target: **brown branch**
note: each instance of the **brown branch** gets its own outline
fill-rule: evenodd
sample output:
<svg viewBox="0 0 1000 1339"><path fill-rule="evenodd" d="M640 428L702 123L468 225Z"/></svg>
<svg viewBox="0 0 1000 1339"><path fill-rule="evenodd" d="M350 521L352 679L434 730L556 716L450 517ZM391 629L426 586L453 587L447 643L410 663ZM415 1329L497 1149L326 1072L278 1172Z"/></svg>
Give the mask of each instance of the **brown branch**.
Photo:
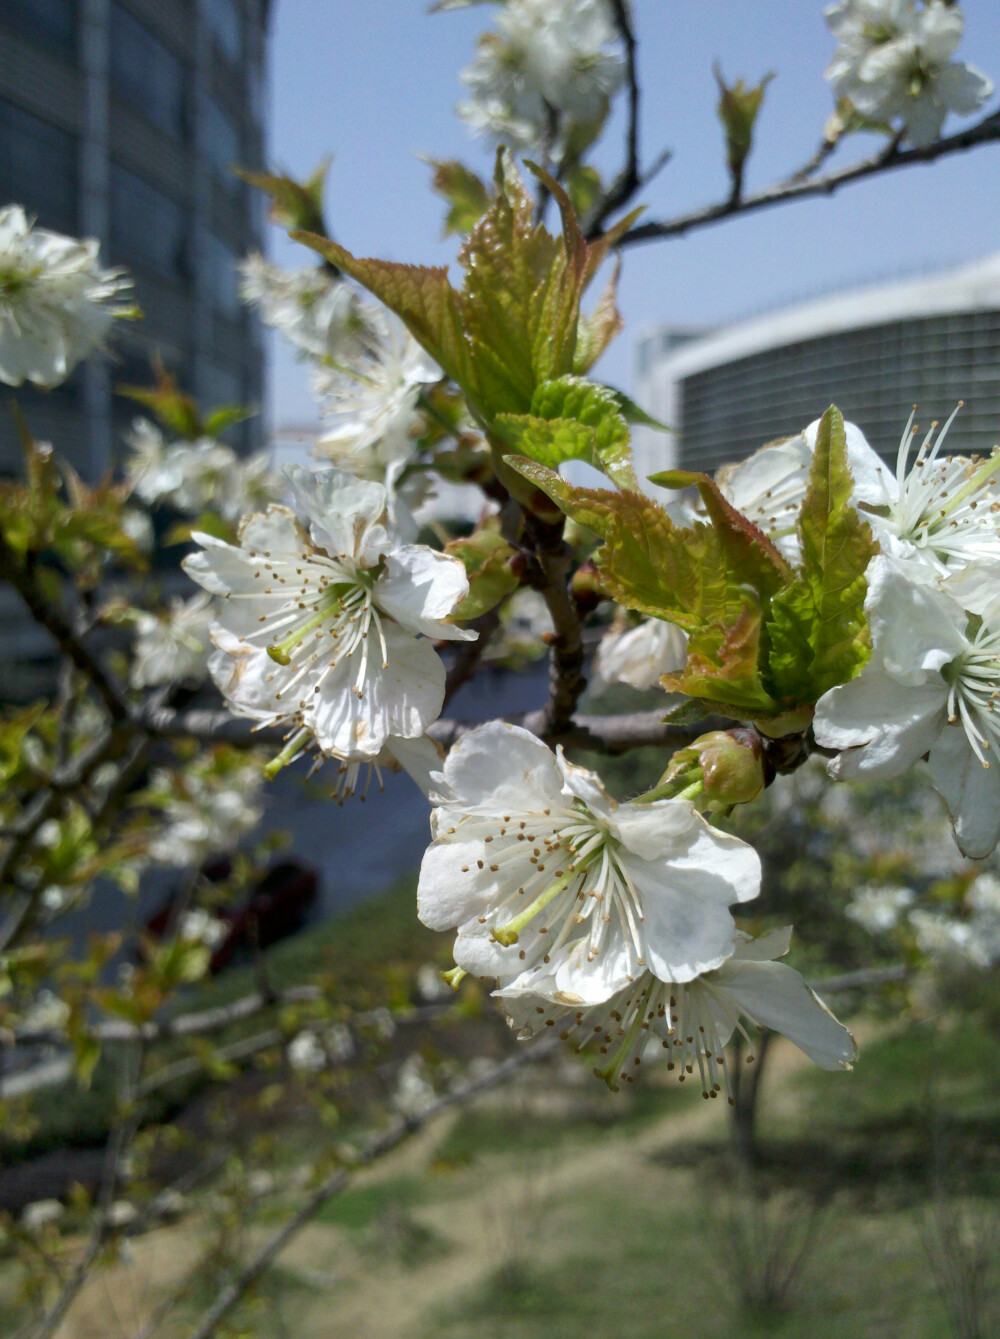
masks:
<svg viewBox="0 0 1000 1339"><path fill-rule="evenodd" d="M843 169L822 176L803 178L801 172L761 191L738 200L728 199L667 221L651 221L636 225L621 238L617 246L624 247L684 234L695 229L736 216L741 216L793 200L835 193L840 187L897 169L925 163L979 146L1000 141L1000 112L994 112L967 129L924 146L900 149L896 139L881 151Z"/></svg>
<svg viewBox="0 0 1000 1339"><path fill-rule="evenodd" d="M340 1167L311 1193L300 1210L271 1237L235 1279L224 1288L190 1333L187 1339L210 1339L220 1325L291 1242L325 1204L344 1189L351 1181L352 1169ZM560 1043L553 1036L526 1047L524 1051L494 1066L485 1073L460 1085L438 1099L418 1115L397 1118L384 1133L372 1138L357 1156L356 1166L366 1166L392 1150L448 1108L464 1105L481 1092L499 1084L525 1065L548 1057Z"/></svg>
<svg viewBox="0 0 1000 1339"><path fill-rule="evenodd" d="M550 525L534 517L526 517L526 536L537 560L540 573L539 588L553 622L554 632L550 654L549 700L541 715L542 728L534 732L545 738L561 735L571 720L577 703L586 685L583 669L585 659L580 615L569 585L574 553L563 537L563 521Z"/></svg>
<svg viewBox="0 0 1000 1339"><path fill-rule="evenodd" d="M0 534L0 578L7 580L18 592L35 621L46 629L55 640L60 650L93 685L114 722L128 719L129 707L123 688L85 641L77 635L66 616L44 596L35 578L33 554L23 564Z"/></svg>

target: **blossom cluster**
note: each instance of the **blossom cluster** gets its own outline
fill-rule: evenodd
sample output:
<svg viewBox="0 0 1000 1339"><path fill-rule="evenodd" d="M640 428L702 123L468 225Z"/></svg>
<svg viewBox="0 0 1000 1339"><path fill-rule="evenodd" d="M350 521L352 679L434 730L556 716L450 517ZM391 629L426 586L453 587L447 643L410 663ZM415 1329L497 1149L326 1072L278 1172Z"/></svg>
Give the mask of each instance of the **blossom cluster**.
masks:
<svg viewBox="0 0 1000 1339"><path fill-rule="evenodd" d="M264 450L242 457L228 444L210 436L189 440L168 441L159 427L148 419L137 417L125 441L130 451L125 462L125 471L135 496L150 506L166 504L188 516L197 517L209 510L233 524L251 507L264 504L280 495L281 483L273 471L268 453Z"/></svg>
<svg viewBox="0 0 1000 1339"><path fill-rule="evenodd" d="M964 19L959 5L940 0L928 0L918 8L913 0L842 0L826 9L826 19L839 44L825 74L839 98L847 98L857 111L872 122L899 123L901 132L914 146L926 146L938 138L948 112L966 115L974 112L993 94L993 82L971 65L952 59L963 34Z"/></svg>
<svg viewBox="0 0 1000 1339"><path fill-rule="evenodd" d="M420 918L433 929L458 929L453 953L460 969L496 983L495 995L522 1037L551 1026L582 1047L589 1042L600 1054L597 1071L612 1086L631 1081L648 1045L656 1042L683 1079L697 1068L706 1097L730 1085L723 1047L737 1028L750 1040L743 1021L780 1030L824 1067L848 1066L856 1053L852 1038L791 968L776 961L790 947L788 929L753 939L738 932L729 908L759 895L761 864L752 847L712 827L687 799L666 799L618 804L607 794L597 774L571 763L520 727L492 721L462 737L435 778L431 844L421 866L417 900Z"/></svg>
<svg viewBox="0 0 1000 1339"><path fill-rule="evenodd" d="M556 157L566 150L572 131L595 131L606 116L610 99L622 82L625 60L615 47L618 37L607 0L507 0L496 16L497 31L481 36L477 56L461 75L470 97L458 107L459 114L475 131L522 150L544 150Z"/></svg>

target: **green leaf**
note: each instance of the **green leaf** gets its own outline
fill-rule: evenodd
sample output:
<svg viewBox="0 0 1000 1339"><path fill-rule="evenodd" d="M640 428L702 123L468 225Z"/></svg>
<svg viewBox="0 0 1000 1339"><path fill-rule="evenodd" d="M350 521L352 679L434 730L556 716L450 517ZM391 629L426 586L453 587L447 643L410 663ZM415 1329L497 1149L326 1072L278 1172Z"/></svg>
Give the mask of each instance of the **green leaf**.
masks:
<svg viewBox="0 0 1000 1339"><path fill-rule="evenodd" d="M497 157L494 196L461 248L458 260L465 273L461 290L451 287L445 268L421 267L355 257L329 239L300 231L292 234L370 290L403 320L413 335L461 388L478 422L489 430L498 414L529 414L536 387L574 371L582 293L613 244L636 216L631 215L592 243L584 241L572 204L563 188L539 168L528 165L544 183L560 208L564 235L556 238L534 222L534 205L509 155L502 150Z"/></svg>
<svg viewBox="0 0 1000 1339"><path fill-rule="evenodd" d="M596 305L590 314L581 314L578 326L576 348L573 363L573 371L578 374L586 373L605 351L613 339L625 326L617 305L617 287L621 266L620 257L616 261L611 275Z"/></svg>
<svg viewBox="0 0 1000 1339"><path fill-rule="evenodd" d="M461 622L478 617L493 608L519 585L518 579L510 568L509 561L516 552L503 538L496 518L492 518L469 536L452 541L445 547L445 552L460 559L466 568L470 587L469 594L454 611L448 621Z"/></svg>
<svg viewBox="0 0 1000 1339"><path fill-rule="evenodd" d="M494 426L516 451L553 469L568 460L580 459L604 471L622 487L638 488L632 464L629 427L620 411L616 394L609 389L574 376L565 376L538 386L532 396L531 413L527 415L499 415Z"/></svg>
<svg viewBox="0 0 1000 1339"><path fill-rule="evenodd" d="M325 232L322 200L325 181L331 160L326 157L310 178L301 183L286 175L238 170L237 175L269 196L271 200L270 218L272 222L287 229L298 229L318 233Z"/></svg>
<svg viewBox="0 0 1000 1339"><path fill-rule="evenodd" d="M720 93L717 113L725 131L727 152L727 163L734 180L741 180L744 165L752 147L754 125L761 106L767 84L775 77L772 73L767 74L758 86L746 86L741 77L732 85L727 87L718 64L714 70Z"/></svg>
<svg viewBox="0 0 1000 1339"><path fill-rule="evenodd" d="M765 602L792 579L790 566L767 536L728 502L713 479L700 472L673 470L651 475L649 481L668 488L679 489L694 486L698 488L708 514L726 554L728 566L737 580L751 583Z"/></svg>
<svg viewBox="0 0 1000 1339"><path fill-rule="evenodd" d="M674 433L675 429L653 417L626 394L618 389L607 385L606 390L610 390L615 397L622 415L629 424L647 426L662 432Z"/></svg>
<svg viewBox="0 0 1000 1339"><path fill-rule="evenodd" d="M577 214L581 217L586 217L602 194L603 186L599 172L593 166L581 164L573 169L567 180L567 191Z"/></svg>
<svg viewBox="0 0 1000 1339"><path fill-rule="evenodd" d="M452 234L465 234L476 224L488 207L490 199L489 191L478 175L456 160L443 161L427 158L428 164L435 169L431 187L449 202L450 207L446 216L443 234L445 238Z"/></svg>
<svg viewBox="0 0 1000 1339"><path fill-rule="evenodd" d="M688 665L682 675L663 680L664 686L710 701L715 709L724 704L738 714L772 715L778 707L764 688L758 672L763 609L784 578L765 549L758 549L743 527L723 512L720 528L698 522L688 529L675 525L657 502L628 488L618 492L576 488L550 470L534 462L507 457L509 465L543 491L573 520L597 532L605 542L595 556L604 590L620 604L644 614L671 621L689 633Z"/></svg>
<svg viewBox="0 0 1000 1339"><path fill-rule="evenodd" d="M156 383L154 387L119 384L114 388L117 394L141 404L152 412L157 419L168 431L185 440L196 440L205 430L194 398L181 390L176 380L160 363L155 367Z"/></svg>
<svg viewBox="0 0 1000 1339"><path fill-rule="evenodd" d="M235 405L223 405L215 408L205 417L202 427L204 435L216 438L220 436L228 429L255 416L257 411L247 407Z"/></svg>
<svg viewBox="0 0 1000 1339"><path fill-rule="evenodd" d="M768 672L774 694L789 705L815 702L825 691L854 677L866 662L870 649L864 607L867 585L864 573L876 549L868 524L861 519L851 502L853 483L849 465L843 417L834 406L821 419L806 493L799 516L798 527L803 565L794 582L772 601L767 634L771 645Z"/></svg>

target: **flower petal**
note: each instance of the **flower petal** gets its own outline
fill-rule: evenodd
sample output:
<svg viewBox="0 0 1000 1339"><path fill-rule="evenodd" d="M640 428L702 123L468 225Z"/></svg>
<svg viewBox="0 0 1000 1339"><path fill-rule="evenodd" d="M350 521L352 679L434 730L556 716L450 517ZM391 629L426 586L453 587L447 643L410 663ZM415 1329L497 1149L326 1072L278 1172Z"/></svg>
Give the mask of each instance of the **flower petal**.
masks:
<svg viewBox="0 0 1000 1339"><path fill-rule="evenodd" d="M964 730L957 725L944 729L931 750L928 760L933 781L947 806L954 825L956 842L964 855L971 859L982 859L992 852L1000 839L1000 759L993 758L988 768L975 756Z"/></svg>
<svg viewBox="0 0 1000 1339"><path fill-rule="evenodd" d="M424 545L401 545L385 556L385 572L378 582L375 592L376 603L402 626L432 638L454 640L476 640L477 632L443 622L468 593L469 587L466 571L459 559L440 553Z"/></svg>
<svg viewBox="0 0 1000 1339"><path fill-rule="evenodd" d="M711 976L711 989L724 991L738 1009L760 1024L779 1032L790 1040L815 1062L825 1069L849 1068L858 1055L853 1036L833 1015L797 972L782 963L750 961L733 958Z"/></svg>

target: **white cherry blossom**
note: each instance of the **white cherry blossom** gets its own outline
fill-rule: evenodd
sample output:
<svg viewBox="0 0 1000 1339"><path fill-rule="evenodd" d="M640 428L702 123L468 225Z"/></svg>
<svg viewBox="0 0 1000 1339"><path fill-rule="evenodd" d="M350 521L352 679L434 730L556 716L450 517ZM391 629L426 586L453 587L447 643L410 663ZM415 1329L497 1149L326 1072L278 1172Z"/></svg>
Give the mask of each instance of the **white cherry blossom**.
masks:
<svg viewBox="0 0 1000 1339"><path fill-rule="evenodd" d="M522 728L495 720L461 737L445 761L432 818L433 841L422 861L418 887L418 915L433 929L458 928L454 952L458 967L511 988L545 993L554 1000L586 1006L602 1003L650 970L663 981L684 981L721 965L732 952L734 929L729 904L754 898L759 892L760 862L752 847L711 827L687 800L616 804L594 773L572 764Z"/></svg>
<svg viewBox="0 0 1000 1339"><path fill-rule="evenodd" d="M20 205L0 207L0 381L17 387L27 380L48 389L61 384L84 357L104 347L114 319L135 311L123 298L132 283L122 270L100 268L98 241L80 240L34 226Z"/></svg>
<svg viewBox="0 0 1000 1339"><path fill-rule="evenodd" d="M649 618L630 628L612 625L601 640L594 661L594 673L603 683L622 682L642 691L657 686L662 676L683 670L687 656L687 635L670 622Z"/></svg>
<svg viewBox="0 0 1000 1339"><path fill-rule="evenodd" d="M1000 500L995 489L1000 466L1000 447L987 458L941 455L941 448L960 408L959 404L939 430L938 422L932 422L911 462L910 455L917 433L912 412L900 440L895 473L884 464L854 425L845 425L856 434L850 461L855 480L854 496L863 508L882 552L903 563L912 579L933 581L960 575L969 565L981 563L980 576L991 569L994 575L990 599L1000 593L995 564L1000 561Z"/></svg>
<svg viewBox="0 0 1000 1339"><path fill-rule="evenodd" d="M724 1047L737 1030L754 1054L754 1032L768 1027L784 1035L821 1067L850 1069L858 1053L853 1038L794 969L775 961L789 950L791 926L754 938L737 931L731 955L718 967L680 983L662 980L649 971L598 1007L577 1007L515 983L495 991L521 1038L549 1027L557 1028L563 1039L575 1041L578 1050L593 1048L601 1058L594 1071L613 1088L632 1081L649 1047L662 1056L681 1081L697 1072L704 1096L715 1098L724 1086L732 1103L732 1091Z"/></svg>
<svg viewBox="0 0 1000 1339"><path fill-rule="evenodd" d="M847 907L845 914L872 935L888 932L897 925L902 915L915 901L915 894L911 888L883 885L870 885L860 888Z"/></svg>
<svg viewBox="0 0 1000 1339"><path fill-rule="evenodd" d="M139 610L135 617L136 636L133 651L131 678L132 685L139 688L189 680L200 680L205 677L212 648L209 632L213 617L211 596L200 594L186 601L174 596L163 613Z"/></svg>
<svg viewBox="0 0 1000 1339"><path fill-rule="evenodd" d="M945 593L929 585L914 583L895 560L879 555L869 566L865 608L872 640L871 658L856 678L831 690L818 701L813 726L818 743L838 752L830 764L830 774L838 779L894 777L927 754L933 782L948 806L959 847L970 858L987 856L1000 839L1000 767L994 759L1000 732L994 705L1000 696L1000 603L994 604L973 631L966 611Z"/></svg>
<svg viewBox="0 0 1000 1339"><path fill-rule="evenodd" d="M361 302L350 286L319 265L294 272L286 271L266 261L260 254L253 253L241 263L241 296L246 303L257 310L262 320L285 336L296 348L302 357L322 363L352 361L361 351L366 324Z"/></svg>
<svg viewBox="0 0 1000 1339"><path fill-rule="evenodd" d="M930 0L918 10L910 0L843 0L826 11L827 22L840 43L826 73L838 97L847 97L861 114L875 121L900 122L905 137L916 146L926 146L938 138L949 111L965 116L974 112L993 94L993 82L972 66L952 59L963 33L964 21L959 5Z"/></svg>
<svg viewBox="0 0 1000 1339"><path fill-rule="evenodd" d="M238 545L196 534L203 550L185 559L185 570L208 591L223 598L212 634L217 648L209 668L234 711L264 723L282 723L311 734L320 750L348 761L374 760L392 738L411 739L423 734L442 709L445 667L427 639L471 640L476 634L444 621L469 591L462 562L424 546L401 543L386 527L386 488L332 468L318 473L292 466L286 472L299 514L279 505L243 519Z"/></svg>
<svg viewBox="0 0 1000 1339"><path fill-rule="evenodd" d="M547 144L551 152L559 147L551 142L552 117L561 115L584 128L598 125L622 79L625 65L621 53L612 47L619 39L606 0L508 0L495 17L498 31L481 36L477 56L460 76L471 97L459 106L458 113L476 131L523 150Z"/></svg>
<svg viewBox="0 0 1000 1339"><path fill-rule="evenodd" d="M148 843L148 855L154 862L175 867L197 868L212 856L231 852L245 836L256 828L263 815L260 795L263 778L258 763L249 760L234 767L217 768L213 756L209 755L179 772L156 771L151 780L150 795L159 800L163 823Z"/></svg>
<svg viewBox="0 0 1000 1339"><path fill-rule="evenodd" d="M136 495L149 505L165 503L192 517L211 509L228 522L237 522L246 511L266 504L280 495L280 486L268 453L263 451L241 456L228 444L208 436L190 440L168 442L159 428L148 420L140 418L135 420L126 440L130 453L125 462L125 472Z"/></svg>
<svg viewBox="0 0 1000 1339"><path fill-rule="evenodd" d="M326 423L317 447L317 454L328 458L345 470L381 481L412 454L414 441L425 428L417 404L422 388L441 380L442 371L397 319L372 308L366 319L370 333L364 351L347 367L326 368L316 374L315 387L322 400L322 410Z"/></svg>

